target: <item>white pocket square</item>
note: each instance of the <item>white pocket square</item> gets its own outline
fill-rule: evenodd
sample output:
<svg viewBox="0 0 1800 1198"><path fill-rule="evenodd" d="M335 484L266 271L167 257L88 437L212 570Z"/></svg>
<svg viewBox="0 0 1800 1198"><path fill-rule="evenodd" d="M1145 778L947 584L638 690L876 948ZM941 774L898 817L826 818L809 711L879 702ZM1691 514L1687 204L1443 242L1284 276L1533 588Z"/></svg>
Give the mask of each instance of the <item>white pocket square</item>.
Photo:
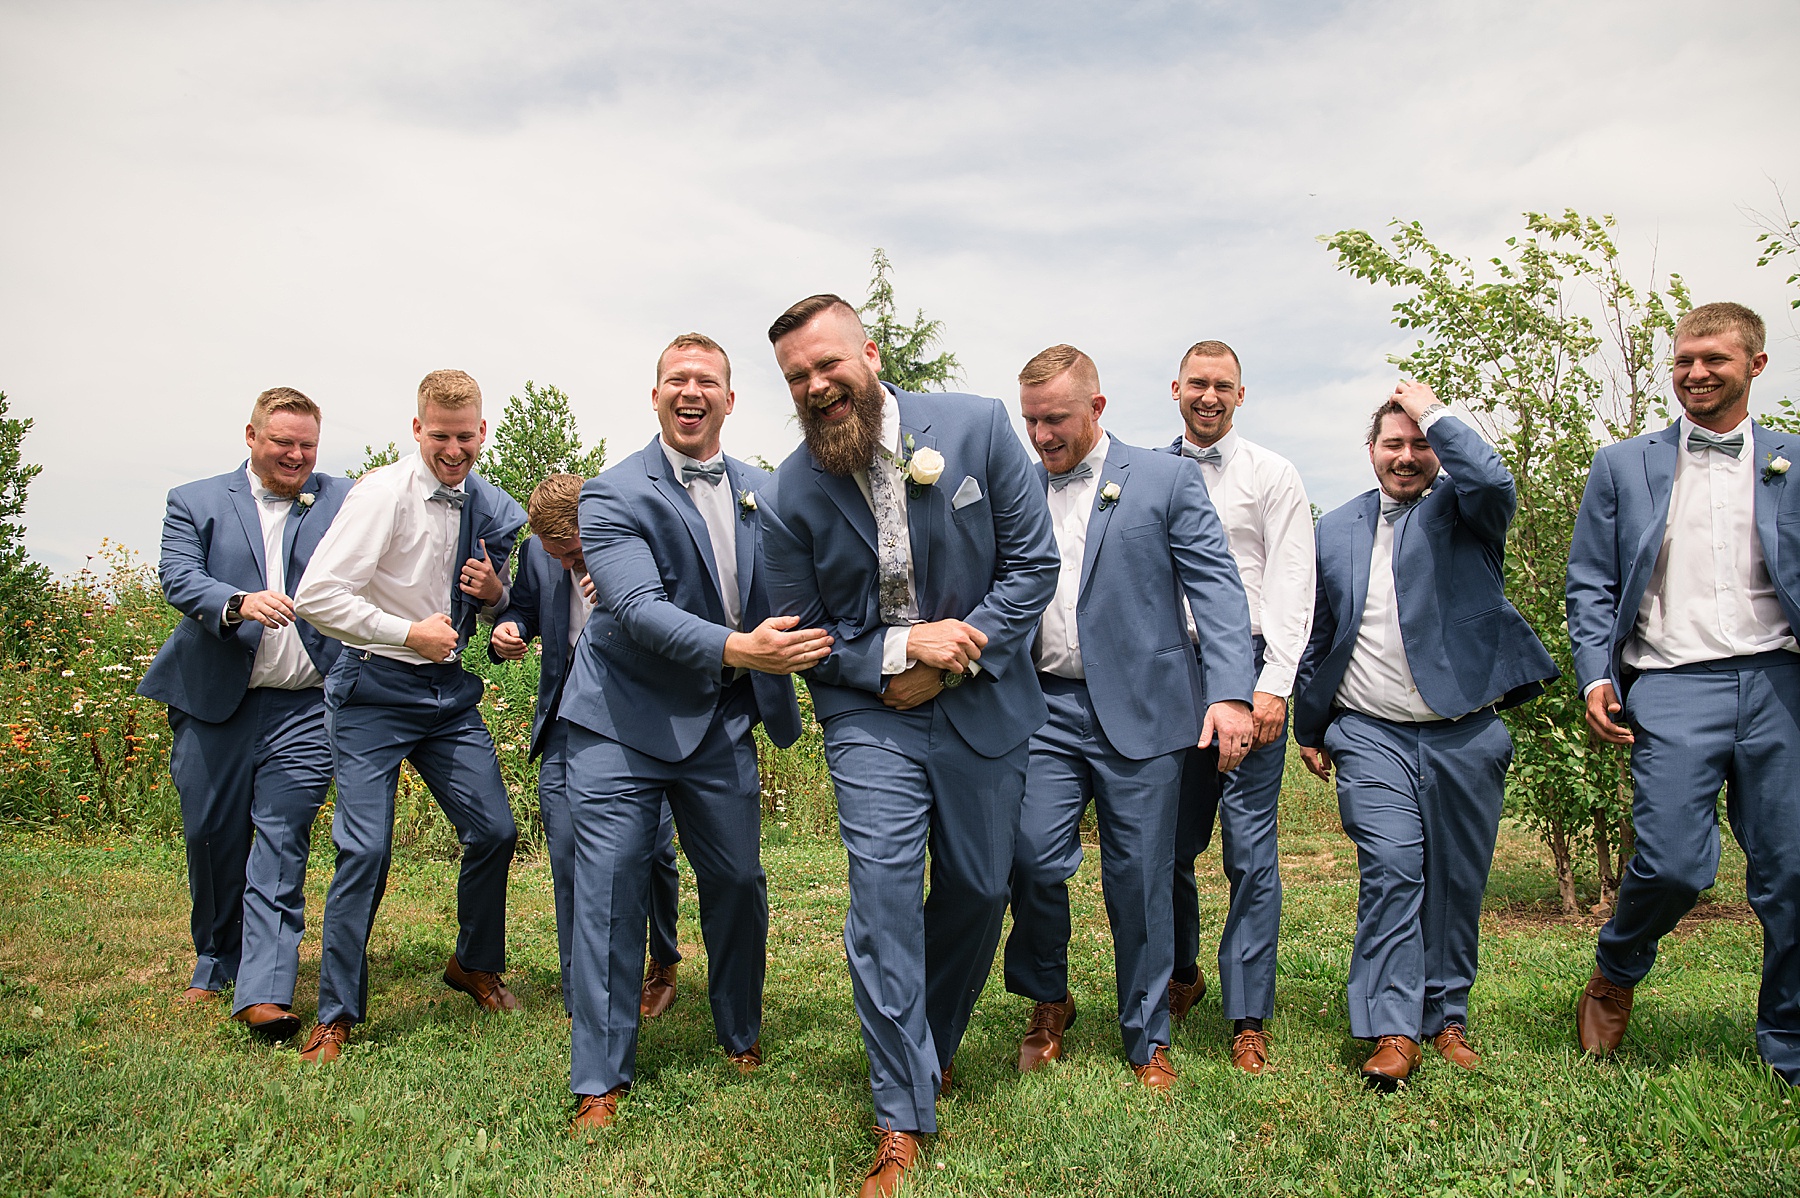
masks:
<svg viewBox="0 0 1800 1198"><path fill-rule="evenodd" d="M952 510L960 509L983 498L982 492L979 485L972 476L966 476L952 497Z"/></svg>

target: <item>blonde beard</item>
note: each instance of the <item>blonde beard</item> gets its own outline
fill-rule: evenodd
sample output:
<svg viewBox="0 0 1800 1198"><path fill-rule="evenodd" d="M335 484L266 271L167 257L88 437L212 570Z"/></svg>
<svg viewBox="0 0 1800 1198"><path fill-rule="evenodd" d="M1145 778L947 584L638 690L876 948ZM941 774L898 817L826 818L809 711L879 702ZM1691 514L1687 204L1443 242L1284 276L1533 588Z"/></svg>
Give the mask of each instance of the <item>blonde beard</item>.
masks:
<svg viewBox="0 0 1800 1198"><path fill-rule="evenodd" d="M851 403L851 415L839 425L825 426L810 405L797 405L798 417L807 447L822 469L838 477L848 476L872 463L881 431L881 411L887 395L872 373L861 390L847 389Z"/></svg>

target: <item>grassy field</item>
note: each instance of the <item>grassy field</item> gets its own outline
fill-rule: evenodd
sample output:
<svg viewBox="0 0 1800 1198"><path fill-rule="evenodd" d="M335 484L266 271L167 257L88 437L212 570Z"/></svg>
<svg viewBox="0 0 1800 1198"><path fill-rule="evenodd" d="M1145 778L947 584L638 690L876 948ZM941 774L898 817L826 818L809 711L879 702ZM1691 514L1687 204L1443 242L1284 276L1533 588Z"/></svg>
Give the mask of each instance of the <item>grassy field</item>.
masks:
<svg viewBox="0 0 1800 1198"><path fill-rule="evenodd" d="M568 1026L558 1001L549 875L540 858L515 865L511 895L512 984L527 1006L518 1017L485 1017L437 979L454 939L454 863L414 850L398 862L373 940L372 1015L337 1066L319 1070L253 1040L219 1011L174 1006L190 965L182 856L176 841L144 835L75 837L0 824L0 1192L75 1194L839 1194L853 1191L873 1150L866 1076L840 938L847 897L841 848L770 819L765 853L773 911L762 1070L740 1078L713 1042L690 885L683 894L681 998L641 1039L638 1080L614 1129L594 1146L566 1136ZM1571 1002L1590 967L1594 922L1554 917L1554 886L1536 841L1505 829L1489 902L1470 1031L1487 1064L1468 1076L1431 1057L1414 1086L1388 1098L1364 1091L1353 1073L1366 1048L1348 1037L1342 986L1353 927L1356 866L1326 793L1291 770L1283 822L1286 893L1272 1073L1255 1079L1231 1071L1215 994L1177 1030L1173 1058L1182 1078L1169 1102L1138 1089L1119 1048L1095 850L1075 882L1074 992L1082 1013L1063 1064L1021 1079L1011 1064L1028 1011L993 975L957 1060L958 1090L944 1101L920 1195L1459 1194L1793 1194L1800 1190L1800 1128L1790 1092L1758 1065L1751 1039L1761 934L1742 901L1741 857L1731 850L1717 896L1668 941L1618 1060L1594 1066L1572 1051ZM310 1017L316 993L317 915L330 868L329 851L315 854L298 1011ZM1215 930L1226 905L1215 849L1206 857L1203 914Z"/></svg>

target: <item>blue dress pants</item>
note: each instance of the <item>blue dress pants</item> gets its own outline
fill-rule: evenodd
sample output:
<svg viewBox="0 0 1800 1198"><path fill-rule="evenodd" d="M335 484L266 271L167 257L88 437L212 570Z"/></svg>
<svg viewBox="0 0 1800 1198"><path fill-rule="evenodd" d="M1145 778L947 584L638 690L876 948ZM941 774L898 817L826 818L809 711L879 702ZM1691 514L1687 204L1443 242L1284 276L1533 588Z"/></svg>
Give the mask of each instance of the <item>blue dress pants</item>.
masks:
<svg viewBox="0 0 1800 1198"><path fill-rule="evenodd" d="M1747 896L1764 929L1764 963L1756 1020L1757 1047L1762 1058L1790 1084L1800 1084L1800 657L1786 651L1641 673L1628 687L1623 712L1636 734L1631 756L1636 853L1621 880L1615 912L1600 932L1596 956L1601 973L1618 985L1635 986L1651 971L1659 941L1715 882L1720 850L1716 795L1725 787L1728 818L1747 859Z"/></svg>
<svg viewBox="0 0 1800 1198"><path fill-rule="evenodd" d="M1175 964L1180 969L1197 965L1200 935L1195 861L1209 846L1216 814L1222 841L1222 863L1229 885L1229 905L1217 956L1221 1009L1225 1019L1268 1018L1273 1014L1282 892L1277 835L1279 798L1286 759L1287 739L1285 723L1281 737L1251 752L1231 774L1219 774L1216 747L1185 751L1175 838L1174 902ZM1256 636L1256 669L1262 668L1264 641Z"/></svg>
<svg viewBox="0 0 1800 1198"><path fill-rule="evenodd" d="M575 1094L598 1095L631 1083L634 1074L653 862L666 803L696 877L702 938L707 952L709 995L717 1039L728 1053L744 1052L759 1041L766 962L768 915L766 879L760 863L761 792L752 730L756 707L747 677L726 688L700 745L685 760L667 763L566 720L568 793L574 844L571 1089Z"/></svg>
<svg viewBox="0 0 1800 1198"><path fill-rule="evenodd" d="M180 797L192 900L191 929L197 960L190 986L217 991L235 979L234 1009L262 1002L291 1006L304 923L304 882L312 825L331 785L332 763L320 688L296 690L250 689L233 715L221 724L206 723L174 708L168 710L172 733L171 773Z"/></svg>
<svg viewBox="0 0 1800 1198"><path fill-rule="evenodd" d="M1358 852L1360 879L1357 926L1347 985L1352 1035L1365 1039L1397 1034L1419 1040L1434 1038L1449 1023L1467 1024L1468 997L1477 969L1480 913L1503 805L1505 776L1513 754L1511 738L1500 717L1486 710L1453 722L1396 723L1345 710L1328 726L1323 739L1336 768L1341 821Z"/></svg>
<svg viewBox="0 0 1800 1198"><path fill-rule="evenodd" d="M505 906L508 874L518 835L492 741L478 708L484 683L457 663L414 665L346 647L325 681L325 703L335 762L338 794L332 828L338 863L323 913L319 1022L365 1019L368 978L367 946L391 862L395 795L402 759L411 762L456 831L463 850L457 894L459 932L454 955L465 969L498 972L505 969Z"/></svg>
<svg viewBox="0 0 1800 1198"><path fill-rule="evenodd" d="M575 843L567 787L567 724L557 719L545 733L539 773L539 811L545 834L552 877L561 984L565 1013L572 1013L571 977ZM665 801L656 837L649 902L649 952L652 959L665 965L675 965L682 959L677 946L679 879L675 858L672 815Z"/></svg>
<svg viewBox="0 0 1800 1198"><path fill-rule="evenodd" d="M1184 749L1139 761L1122 756L1109 742L1096 718L1086 682L1039 674L1050 718L1030 739L1026 786L1019 812L1011 882L1013 925L1003 957L1007 990L1038 1002L1058 1002L1068 993L1068 950L1071 922L1067 883L1082 862L1079 822L1091 797L1096 806L1104 899L1113 940L1119 1021L1126 1054L1134 1065L1146 1064L1157 1047L1169 1045L1168 987L1173 964L1170 888L1177 800Z"/></svg>
<svg viewBox="0 0 1800 1198"><path fill-rule="evenodd" d="M985 757L969 746L933 701L904 712L883 708L846 711L825 720L823 734L848 859L849 905L844 941L866 1050L877 1126L930 1134L936 1130L935 1100L943 1066L951 1062L991 968L1006 909L1015 830L1026 775L1027 741L996 758ZM930 897L924 895L927 852L930 859Z"/></svg>

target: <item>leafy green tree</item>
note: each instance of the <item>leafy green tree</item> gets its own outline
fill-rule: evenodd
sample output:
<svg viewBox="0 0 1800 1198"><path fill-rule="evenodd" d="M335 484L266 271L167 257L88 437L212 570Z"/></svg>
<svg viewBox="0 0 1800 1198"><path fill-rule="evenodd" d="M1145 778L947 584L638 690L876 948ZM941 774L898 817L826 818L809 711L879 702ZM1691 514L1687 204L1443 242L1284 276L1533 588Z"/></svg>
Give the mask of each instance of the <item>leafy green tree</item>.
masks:
<svg viewBox="0 0 1800 1198"><path fill-rule="evenodd" d="M960 381L960 364L954 354L948 352L932 353L942 342L942 322L925 316L921 308L910 325L897 319L894 292L889 276L892 266L882 247L875 248L871 261L872 274L868 299L859 310L870 338L878 345L882 363L880 378L903 390L918 392L947 390L951 384Z"/></svg>
<svg viewBox="0 0 1800 1198"><path fill-rule="evenodd" d="M1776 208L1773 214L1741 208L1760 229L1755 241L1760 248L1756 266L1761 267L1772 265L1784 257L1800 257L1800 220L1791 217L1778 191ZM1783 397L1776 405L1779 410L1758 417L1760 423L1792 435L1800 435L1800 413L1792 399ZM1800 287L1800 269L1785 278L1787 285ZM1790 300L1790 308L1800 309L1800 297Z"/></svg>
<svg viewBox="0 0 1800 1198"><path fill-rule="evenodd" d="M1394 222L1386 244L1358 229L1320 239L1337 255L1339 268L1404 293L1393 307L1395 325L1421 334L1412 351L1390 360L1469 414L1495 446L1516 480L1519 508L1508 537L1507 593L1556 659L1563 674L1544 697L1505 714L1517 748L1507 799L1509 812L1541 834L1552 853L1564 912L1577 910L1574 862L1578 853L1592 852L1604 907L1610 904L1632 847L1628 759L1622 751L1590 744L1566 631L1564 584L1573 525L1594 453L1601 443L1641 434L1652 414L1667 418L1660 401L1674 322L1690 303L1681 278L1672 275L1664 292L1651 286L1641 295L1625 276L1612 236L1613 218L1589 218L1568 209L1560 216L1526 213L1526 235L1512 237L1481 268L1436 246L1417 222Z"/></svg>
<svg viewBox="0 0 1800 1198"><path fill-rule="evenodd" d="M355 480L374 469L397 462L400 457L395 442L390 441L384 449L378 450L371 445L365 445L365 458L359 466L346 471L346 477Z"/></svg>
<svg viewBox="0 0 1800 1198"><path fill-rule="evenodd" d="M551 384L540 387L528 380L525 384L523 397L511 395L480 462L482 475L511 494L524 505L534 487L550 473L574 473L588 479L601 472L605 461L605 439L601 439L593 448L584 451L567 395Z"/></svg>
<svg viewBox="0 0 1800 1198"><path fill-rule="evenodd" d="M51 580L47 568L30 558L24 543L25 526L23 520L29 485L41 472L42 466L22 461L22 442L35 423L31 418L18 419L7 416L8 406L5 393L0 391L0 623L0 642L7 656L13 656L25 641L22 630L40 611Z"/></svg>

